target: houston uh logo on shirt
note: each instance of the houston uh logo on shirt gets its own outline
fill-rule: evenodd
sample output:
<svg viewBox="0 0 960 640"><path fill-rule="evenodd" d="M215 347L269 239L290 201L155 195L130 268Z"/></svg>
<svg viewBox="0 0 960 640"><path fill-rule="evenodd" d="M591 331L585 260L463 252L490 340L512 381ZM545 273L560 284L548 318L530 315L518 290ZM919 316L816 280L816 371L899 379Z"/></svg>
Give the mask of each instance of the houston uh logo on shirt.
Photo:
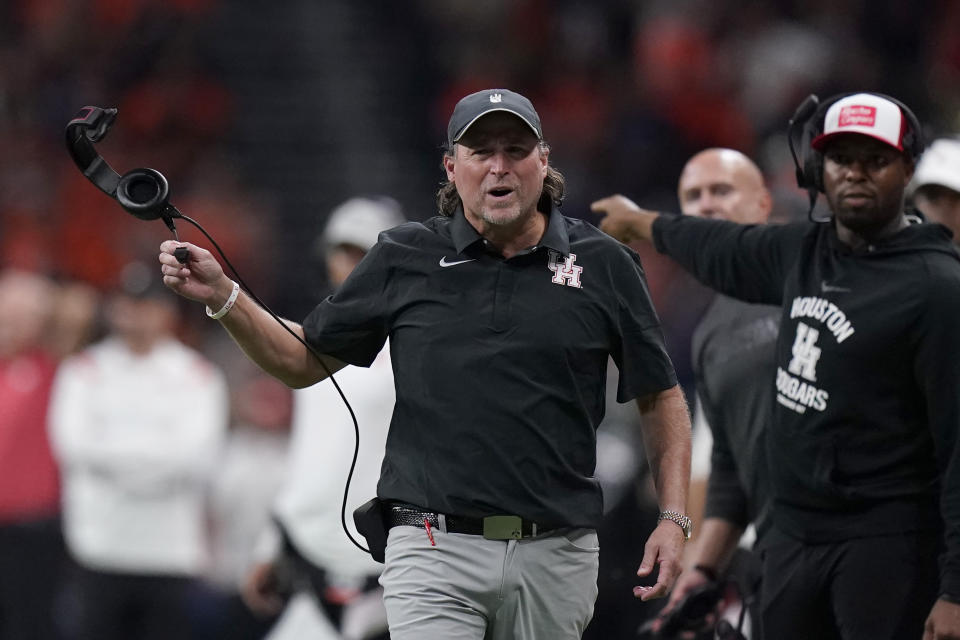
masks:
<svg viewBox="0 0 960 640"><path fill-rule="evenodd" d="M792 357L786 371L778 367L776 379L777 402L801 415L809 408L821 411L826 410L829 393L813 384L817 381L817 366L821 353L821 349L817 344L824 328L832 334L838 345L855 333L855 329L844 313L833 303L822 298L811 296L794 297L789 317L809 319L820 324L820 329L802 321L797 323L796 332L792 348Z"/></svg>

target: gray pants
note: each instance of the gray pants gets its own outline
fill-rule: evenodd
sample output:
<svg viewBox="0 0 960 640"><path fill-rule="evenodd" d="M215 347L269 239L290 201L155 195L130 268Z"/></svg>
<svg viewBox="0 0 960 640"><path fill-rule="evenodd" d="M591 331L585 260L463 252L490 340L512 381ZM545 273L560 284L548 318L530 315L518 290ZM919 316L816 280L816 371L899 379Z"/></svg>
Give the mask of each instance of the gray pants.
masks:
<svg viewBox="0 0 960 640"><path fill-rule="evenodd" d="M385 569L380 577L392 640L454 639L461 640L579 640L592 616L598 589L599 544L596 532L591 529L562 529L545 536L520 540L488 540L478 535L447 533L432 529L433 545L424 529L399 525L390 530L385 554Z"/></svg>

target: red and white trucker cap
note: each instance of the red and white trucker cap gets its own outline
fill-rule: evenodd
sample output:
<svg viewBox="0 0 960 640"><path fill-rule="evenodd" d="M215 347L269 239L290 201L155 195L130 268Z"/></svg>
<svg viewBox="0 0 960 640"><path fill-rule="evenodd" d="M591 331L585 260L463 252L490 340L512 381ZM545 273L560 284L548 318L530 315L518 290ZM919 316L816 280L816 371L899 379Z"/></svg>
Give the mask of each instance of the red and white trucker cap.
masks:
<svg viewBox="0 0 960 640"><path fill-rule="evenodd" d="M869 136L884 142L900 151L904 151L903 138L909 125L899 106L893 102L877 95L864 93L859 93L840 99L830 106L824 119L823 132L812 140L811 147L821 152L828 141L838 135L849 133L856 133Z"/></svg>

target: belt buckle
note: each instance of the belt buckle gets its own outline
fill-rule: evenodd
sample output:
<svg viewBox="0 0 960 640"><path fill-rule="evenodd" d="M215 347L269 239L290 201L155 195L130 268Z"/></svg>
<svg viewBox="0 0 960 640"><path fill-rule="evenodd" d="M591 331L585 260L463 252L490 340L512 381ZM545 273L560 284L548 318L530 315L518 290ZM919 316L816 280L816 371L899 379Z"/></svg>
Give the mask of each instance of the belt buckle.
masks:
<svg viewBox="0 0 960 640"><path fill-rule="evenodd" d="M514 539L518 540L522 538L522 520L519 516L511 515L496 515L483 517L483 538L493 540L505 540Z"/></svg>

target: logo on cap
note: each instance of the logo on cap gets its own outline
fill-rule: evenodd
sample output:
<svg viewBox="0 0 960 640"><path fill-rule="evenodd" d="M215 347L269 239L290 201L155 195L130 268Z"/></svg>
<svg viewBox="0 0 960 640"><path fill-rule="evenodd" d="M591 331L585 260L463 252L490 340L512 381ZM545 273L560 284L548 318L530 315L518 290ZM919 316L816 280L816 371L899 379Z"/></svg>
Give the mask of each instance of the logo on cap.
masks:
<svg viewBox="0 0 960 640"><path fill-rule="evenodd" d="M542 141L542 135L540 119L530 101L523 96L507 89L495 88L478 91L464 97L456 104L447 127L447 136L448 144L452 147L480 117L492 112L506 112L512 114L521 120L531 129L538 139Z"/></svg>
<svg viewBox="0 0 960 640"><path fill-rule="evenodd" d="M876 120L876 108L871 106L859 105L850 105L842 108L839 115L838 127L857 126L874 127Z"/></svg>

